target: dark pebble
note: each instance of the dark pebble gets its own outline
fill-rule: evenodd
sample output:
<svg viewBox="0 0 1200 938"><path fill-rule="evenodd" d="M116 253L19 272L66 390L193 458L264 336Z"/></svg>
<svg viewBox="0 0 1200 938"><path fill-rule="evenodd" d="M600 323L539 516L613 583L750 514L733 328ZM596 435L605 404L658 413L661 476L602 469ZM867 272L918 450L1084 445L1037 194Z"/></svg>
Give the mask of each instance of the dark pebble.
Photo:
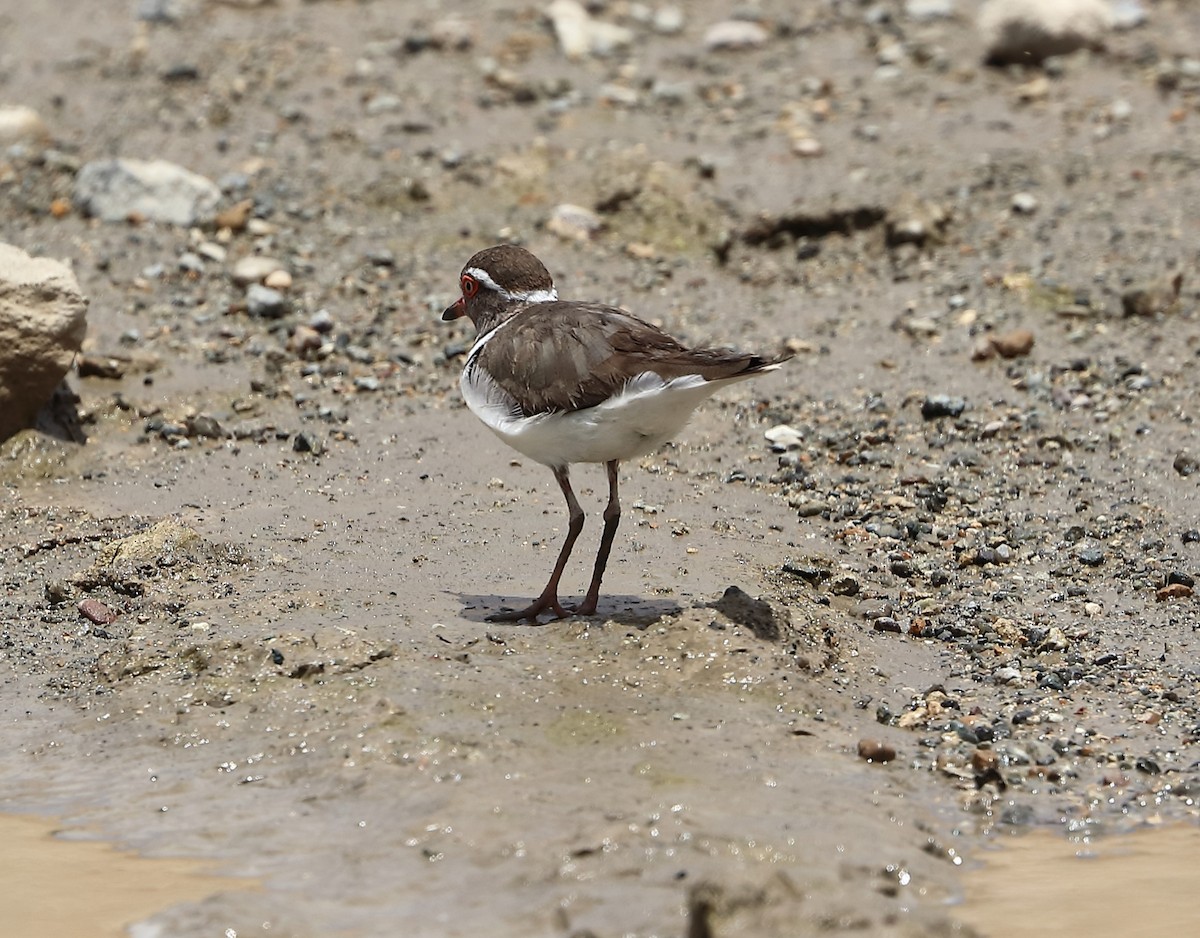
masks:
<svg viewBox="0 0 1200 938"><path fill-rule="evenodd" d="M1103 550L1097 547L1087 547L1080 550L1077 555L1078 560L1085 565L1095 567L1102 565L1105 561L1105 554Z"/></svg>
<svg viewBox="0 0 1200 938"><path fill-rule="evenodd" d="M1167 580L1168 585L1176 584L1185 586L1190 588L1194 588L1195 584L1194 578L1190 575L1180 571L1173 571L1168 575Z"/></svg>
<svg viewBox="0 0 1200 938"><path fill-rule="evenodd" d="M785 574L798 577L812 584L817 584L830 577L830 570L811 566L803 566L787 561L782 565L781 570Z"/></svg>
<svg viewBox="0 0 1200 938"><path fill-rule="evenodd" d="M873 629L877 631L898 633L902 631L900 625L894 618L887 616L883 616L873 620Z"/></svg>
<svg viewBox="0 0 1200 938"><path fill-rule="evenodd" d="M302 432L295 435L293 442L293 450L296 452L310 452L317 456L324 452L324 444L322 440L314 434L307 432Z"/></svg>
<svg viewBox="0 0 1200 938"><path fill-rule="evenodd" d="M876 739L865 738L858 741L857 750L859 757L866 761L874 763L884 763L889 762L896 758L897 753L894 747L887 743Z"/></svg>
<svg viewBox="0 0 1200 938"><path fill-rule="evenodd" d="M1195 473L1200 467L1200 461L1194 457L1184 453L1180 453L1175 458L1173 462L1173 467L1180 476L1186 477Z"/></svg>
<svg viewBox="0 0 1200 938"><path fill-rule="evenodd" d="M1200 543L1200 529L1190 529L1183 532L1181 536L1182 543Z"/></svg>
<svg viewBox="0 0 1200 938"><path fill-rule="evenodd" d="M926 398L922 404L921 412L923 418L928 420L943 417L958 417L965 409L966 403L963 398L950 397L945 395L937 395Z"/></svg>

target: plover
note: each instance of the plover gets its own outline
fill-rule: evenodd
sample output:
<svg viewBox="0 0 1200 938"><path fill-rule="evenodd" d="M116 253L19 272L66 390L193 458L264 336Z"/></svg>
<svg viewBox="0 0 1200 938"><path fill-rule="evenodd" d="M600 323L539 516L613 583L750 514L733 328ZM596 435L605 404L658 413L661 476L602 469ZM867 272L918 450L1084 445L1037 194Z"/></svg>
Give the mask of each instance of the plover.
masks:
<svg viewBox="0 0 1200 938"><path fill-rule="evenodd" d="M712 348L691 348L622 309L596 303L559 300L551 275L539 259L520 246L504 244L482 250L468 260L460 275L461 297L442 314L443 321L469 316L479 334L468 354L459 385L469 409L511 448L550 468L565 498L569 514L569 528L548 583L528 607L489 615L489 621L536 620L540 614L591 616L596 612L601 583L619 521L618 463L654 451L682 429L697 406L720 388L779 368L791 355L768 357ZM569 480L569 466L574 463L604 463L610 496L603 514L604 526L589 588L581 604L569 611L558 599L560 579L585 519Z"/></svg>

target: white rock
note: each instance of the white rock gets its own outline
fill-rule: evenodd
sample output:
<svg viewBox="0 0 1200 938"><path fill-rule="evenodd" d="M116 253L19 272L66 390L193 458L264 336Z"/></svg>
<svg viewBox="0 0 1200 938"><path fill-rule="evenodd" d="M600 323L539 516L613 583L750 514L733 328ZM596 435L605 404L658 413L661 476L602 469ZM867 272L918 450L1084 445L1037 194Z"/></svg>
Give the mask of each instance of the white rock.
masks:
<svg viewBox="0 0 1200 938"><path fill-rule="evenodd" d="M220 189L208 179L164 160L111 159L91 162L83 166L75 180L75 202L83 212L109 222L121 222L133 218L188 227L209 220L214 214L221 197Z"/></svg>
<svg viewBox="0 0 1200 938"><path fill-rule="evenodd" d="M772 444L772 448L778 451L783 451L800 446L804 438L802 433L790 425L780 424L767 430L764 434L765 438Z"/></svg>
<svg viewBox="0 0 1200 938"><path fill-rule="evenodd" d="M23 106L0 106L0 146L22 141L44 139L48 136L46 128L38 112L31 108Z"/></svg>
<svg viewBox="0 0 1200 938"><path fill-rule="evenodd" d="M658 9L654 14L652 24L655 31L660 34L667 35L674 35L683 31L685 21L683 10L677 6L665 6Z"/></svg>
<svg viewBox="0 0 1200 938"><path fill-rule="evenodd" d="M955 12L955 0L906 0L904 7L905 14L908 18L918 21L926 21L953 17Z"/></svg>
<svg viewBox="0 0 1200 938"><path fill-rule="evenodd" d="M1037 211L1039 203L1036 197L1031 193L1022 191L1013 195L1011 202L1011 206L1013 211L1018 214L1032 214Z"/></svg>
<svg viewBox="0 0 1200 938"><path fill-rule="evenodd" d="M728 20L713 24L705 33L704 44L709 51L750 49L764 45L769 37L767 30L758 23L741 20Z"/></svg>
<svg viewBox="0 0 1200 938"><path fill-rule="evenodd" d="M0 440L32 424L39 410L50 398L81 348L87 327L86 315L87 303L72 272L63 263L47 258L34 258L14 246L0 243Z"/></svg>
<svg viewBox="0 0 1200 938"><path fill-rule="evenodd" d="M986 60L995 64L1020 63L1038 64L1051 56L1068 54L1082 48L1099 46L1114 24L1113 12L1106 0L986 0L980 11L978 25L984 43Z"/></svg>
<svg viewBox="0 0 1200 938"><path fill-rule="evenodd" d="M247 286L253 283L264 283L270 276L278 271L286 271L286 265L280 260L265 256L251 255L239 259L235 264L231 273L232 280L239 286Z"/></svg>
<svg viewBox="0 0 1200 938"><path fill-rule="evenodd" d="M546 13L552 24L562 52L570 59L577 60L589 55L607 56L631 44L634 37L633 31L625 27L592 19L583 5L575 0L554 0L548 7Z"/></svg>
<svg viewBox="0 0 1200 938"><path fill-rule="evenodd" d="M596 213L584 207L568 203L557 205L546 223L546 229L564 240L586 241L603 227L603 222Z"/></svg>

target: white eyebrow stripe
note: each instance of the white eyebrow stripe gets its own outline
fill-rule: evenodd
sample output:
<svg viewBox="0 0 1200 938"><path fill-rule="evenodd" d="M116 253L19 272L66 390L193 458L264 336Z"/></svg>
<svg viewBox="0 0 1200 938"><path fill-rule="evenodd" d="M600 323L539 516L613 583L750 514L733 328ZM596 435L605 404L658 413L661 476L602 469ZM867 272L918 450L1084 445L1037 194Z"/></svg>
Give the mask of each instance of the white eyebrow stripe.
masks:
<svg viewBox="0 0 1200 938"><path fill-rule="evenodd" d="M535 303L556 301L558 298L556 289L552 288L545 290L532 290L513 293L501 287L485 270L475 267L469 267L463 272L475 279L482 285L509 300Z"/></svg>

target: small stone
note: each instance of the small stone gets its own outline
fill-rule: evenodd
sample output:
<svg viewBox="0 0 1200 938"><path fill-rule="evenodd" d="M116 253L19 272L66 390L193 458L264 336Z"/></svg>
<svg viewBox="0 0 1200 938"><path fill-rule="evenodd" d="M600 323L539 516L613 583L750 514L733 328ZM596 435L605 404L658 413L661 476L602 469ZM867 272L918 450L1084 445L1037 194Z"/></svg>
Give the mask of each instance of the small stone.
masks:
<svg viewBox="0 0 1200 938"><path fill-rule="evenodd" d="M768 40L769 35L766 29L758 23L744 20L726 20L714 24L706 31L703 42L707 51L733 51L750 49L763 46Z"/></svg>
<svg viewBox="0 0 1200 938"><path fill-rule="evenodd" d="M767 430L763 435L772 445L773 452L781 452L801 447L804 438L800 431L787 424L781 424Z"/></svg>
<svg viewBox="0 0 1200 938"><path fill-rule="evenodd" d="M1193 587L1180 583L1173 583L1161 588L1156 591L1156 601L1160 602L1191 597L1194 592Z"/></svg>
<svg viewBox="0 0 1200 938"><path fill-rule="evenodd" d="M915 21L922 22L938 19L946 19L954 17L956 0L906 0L904 7L904 12L907 17Z"/></svg>
<svg viewBox="0 0 1200 938"><path fill-rule="evenodd" d="M266 287L281 291L285 291L291 288L293 281L292 275L286 270L281 269L270 272L265 278L263 282Z"/></svg>
<svg viewBox="0 0 1200 938"><path fill-rule="evenodd" d="M120 615L98 600L90 598L81 601L78 607L80 613L92 622L99 625L105 625L113 623Z"/></svg>
<svg viewBox="0 0 1200 938"><path fill-rule="evenodd" d="M206 414L197 414L185 418L185 426L189 436L216 439L222 439L228 435L215 418Z"/></svg>
<svg viewBox="0 0 1200 938"><path fill-rule="evenodd" d="M228 229L234 232L240 232L246 228L255 204L253 199L244 199L218 213L214 218L214 226L218 229Z"/></svg>
<svg viewBox="0 0 1200 938"><path fill-rule="evenodd" d="M293 451L298 452L308 452L314 455L321 455L324 451L324 444L319 436L306 431L295 434L293 441Z"/></svg>
<svg viewBox="0 0 1200 938"><path fill-rule="evenodd" d="M1028 355L1034 346L1035 338L1031 331L1026 329L1016 329L998 336L994 336L989 339L990 344L1001 357L1007 359L1012 359Z"/></svg>
<svg viewBox="0 0 1200 938"><path fill-rule="evenodd" d="M48 136L48 132L38 112L32 108L24 106L0 106L0 145L6 146L17 142L45 140Z"/></svg>
<svg viewBox="0 0 1200 938"><path fill-rule="evenodd" d="M1020 670L1014 667L1007 666L999 668L993 672L993 680L999 684L1008 685L1021 683L1022 677Z"/></svg>
<svg viewBox="0 0 1200 938"><path fill-rule="evenodd" d="M880 740L871 738L862 738L857 745L857 753L860 758L871 763L886 763L895 759L897 755L896 749L890 744Z"/></svg>
<svg viewBox="0 0 1200 938"><path fill-rule="evenodd" d="M876 631L896 633L901 633L901 627L897 620L889 616L882 616L872 621L872 628Z"/></svg>
<svg viewBox="0 0 1200 938"><path fill-rule="evenodd" d="M70 600L73 592L73 589L69 581L62 579L53 579L47 581L44 586L44 594L47 601L54 605L59 605Z"/></svg>
<svg viewBox="0 0 1200 938"><path fill-rule="evenodd" d="M966 407L965 399L944 395L927 396L922 405L921 412L924 419L929 420L948 416L957 417L961 415Z"/></svg>
<svg viewBox="0 0 1200 938"><path fill-rule="evenodd" d="M1014 194L1011 200L1011 206L1014 213L1021 214L1033 214L1039 208L1039 203L1036 197L1032 194L1028 192L1019 192Z"/></svg>
<svg viewBox="0 0 1200 938"><path fill-rule="evenodd" d="M1113 27L1113 15L1107 0L986 0L980 11L978 23L985 50L985 60L991 65L1022 64L1040 64L1050 57L1065 55L1083 48L1100 46L1105 35Z"/></svg>
<svg viewBox="0 0 1200 938"><path fill-rule="evenodd" d="M683 10L677 6L664 6L655 11L652 22L653 30L662 35L676 35L683 31L685 20Z"/></svg>
<svg viewBox="0 0 1200 938"><path fill-rule="evenodd" d="M563 203L556 206L546 224L546 229L564 240L573 241L587 241L603 227L603 221L595 212L580 206L568 203Z"/></svg>
<svg viewBox="0 0 1200 938"><path fill-rule="evenodd" d="M1104 550L1097 546L1088 546L1080 549L1077 553L1077 559L1083 564L1087 566L1096 567L1100 566L1105 562L1106 556Z"/></svg>
<svg viewBox="0 0 1200 938"><path fill-rule="evenodd" d="M249 255L238 260L232 269L231 278L236 285L245 287L255 283L262 283L269 277L277 272L286 272L286 267L283 262L271 257L256 255Z"/></svg>
<svg viewBox="0 0 1200 938"><path fill-rule="evenodd" d="M843 574L833 579L829 585L829 590L836 595L849 596L857 595L861 588L858 579L852 575L848 574Z"/></svg>
<svg viewBox="0 0 1200 938"><path fill-rule="evenodd" d="M561 50L568 59L577 60L589 55L604 56L609 55L633 43L634 33L626 27L595 20L591 17L584 6L576 0L554 0L547 9L547 15L551 22Z"/></svg>
<svg viewBox="0 0 1200 938"><path fill-rule="evenodd" d="M1186 453L1181 452L1177 454L1172 463L1173 468L1180 476L1185 477L1190 476L1200 469L1200 460Z"/></svg>
<svg viewBox="0 0 1200 938"><path fill-rule="evenodd" d="M285 296L278 291L256 283L249 286L246 295L247 310L251 316L258 318L278 318L286 315L290 308L290 304Z"/></svg>
<svg viewBox="0 0 1200 938"><path fill-rule="evenodd" d="M324 340L320 332L310 326L298 325L288 340L287 345L288 351L298 356L305 357L307 353L314 351L322 347Z"/></svg>

